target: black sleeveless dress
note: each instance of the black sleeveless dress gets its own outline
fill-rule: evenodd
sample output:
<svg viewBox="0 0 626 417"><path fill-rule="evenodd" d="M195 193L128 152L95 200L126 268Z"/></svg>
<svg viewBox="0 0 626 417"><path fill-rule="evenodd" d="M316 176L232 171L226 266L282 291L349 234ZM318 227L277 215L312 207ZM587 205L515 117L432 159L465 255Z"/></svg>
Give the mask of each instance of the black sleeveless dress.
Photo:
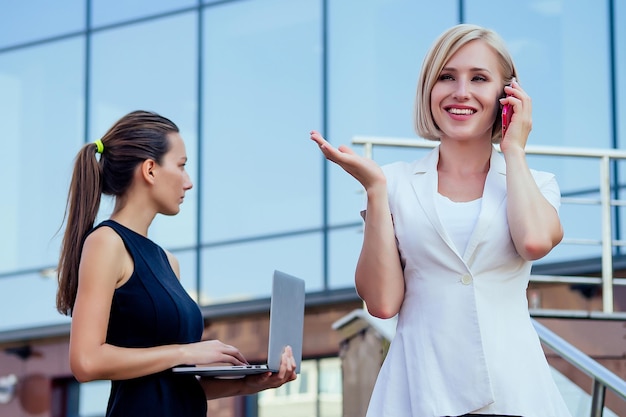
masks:
<svg viewBox="0 0 626 417"><path fill-rule="evenodd" d="M129 280L114 292L106 340L109 344L122 347L139 348L171 344L182 344L200 341L203 329L203 321L199 307L187 293L174 273L163 249L147 238L111 220L106 220L96 227L109 226L119 234L134 261L134 270ZM169 417L173 416L206 417L207 403L205 393L194 375L176 375L167 370L162 372L134 379L113 381L107 409L106 417Z"/></svg>

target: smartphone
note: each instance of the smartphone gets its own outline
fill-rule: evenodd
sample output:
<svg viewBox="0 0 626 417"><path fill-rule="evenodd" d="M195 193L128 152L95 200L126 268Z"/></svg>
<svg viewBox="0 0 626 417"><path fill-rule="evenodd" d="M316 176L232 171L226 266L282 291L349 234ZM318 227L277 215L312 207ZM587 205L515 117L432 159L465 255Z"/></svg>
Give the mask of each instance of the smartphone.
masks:
<svg viewBox="0 0 626 417"><path fill-rule="evenodd" d="M510 123L513 111L513 109L511 105L507 104L504 104L502 110L502 135L503 137L505 133L507 128Z"/></svg>

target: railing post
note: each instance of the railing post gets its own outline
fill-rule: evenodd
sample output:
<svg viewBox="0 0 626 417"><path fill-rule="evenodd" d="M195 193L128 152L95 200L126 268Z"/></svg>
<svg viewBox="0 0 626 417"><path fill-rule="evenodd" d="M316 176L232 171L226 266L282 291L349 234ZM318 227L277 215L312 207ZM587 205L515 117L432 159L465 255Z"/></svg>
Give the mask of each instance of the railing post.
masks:
<svg viewBox="0 0 626 417"><path fill-rule="evenodd" d="M364 156L369 159L372 159L373 155L373 146L372 142L368 142L364 143Z"/></svg>
<svg viewBox="0 0 626 417"><path fill-rule="evenodd" d="M613 248L612 241L611 204L610 179L610 159L608 155L604 155L600 160L601 165L600 170L600 189L601 205L602 237L602 300L604 313L613 313L613 276L612 253Z"/></svg>
<svg viewBox="0 0 626 417"><path fill-rule="evenodd" d="M593 382L592 394L591 417L602 417L603 413L605 398L606 387L602 383L596 379L594 379Z"/></svg>

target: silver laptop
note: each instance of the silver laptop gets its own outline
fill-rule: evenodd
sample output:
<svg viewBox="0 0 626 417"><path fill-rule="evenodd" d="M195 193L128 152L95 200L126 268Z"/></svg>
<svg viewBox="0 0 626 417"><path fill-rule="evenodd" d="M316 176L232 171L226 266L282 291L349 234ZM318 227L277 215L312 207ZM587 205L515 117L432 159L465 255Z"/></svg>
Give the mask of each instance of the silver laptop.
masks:
<svg viewBox="0 0 626 417"><path fill-rule="evenodd" d="M305 281L280 271L274 271L271 296L268 354L267 364L213 366L209 365L203 366L179 366L172 369L174 373L226 378L238 378L246 375L262 373L270 371L275 373L279 370L282 352L287 345L291 346L297 367L295 372L299 373L302 354L303 324L304 320L305 288Z"/></svg>

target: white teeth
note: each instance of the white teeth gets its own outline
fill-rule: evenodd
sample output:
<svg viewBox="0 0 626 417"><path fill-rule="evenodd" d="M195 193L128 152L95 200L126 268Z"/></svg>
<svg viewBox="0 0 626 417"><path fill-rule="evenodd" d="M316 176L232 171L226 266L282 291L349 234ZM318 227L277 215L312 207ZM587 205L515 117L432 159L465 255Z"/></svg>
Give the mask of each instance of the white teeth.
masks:
<svg viewBox="0 0 626 417"><path fill-rule="evenodd" d="M453 114L464 115L469 115L474 113L474 111L470 109L463 109L451 108L447 111Z"/></svg>

